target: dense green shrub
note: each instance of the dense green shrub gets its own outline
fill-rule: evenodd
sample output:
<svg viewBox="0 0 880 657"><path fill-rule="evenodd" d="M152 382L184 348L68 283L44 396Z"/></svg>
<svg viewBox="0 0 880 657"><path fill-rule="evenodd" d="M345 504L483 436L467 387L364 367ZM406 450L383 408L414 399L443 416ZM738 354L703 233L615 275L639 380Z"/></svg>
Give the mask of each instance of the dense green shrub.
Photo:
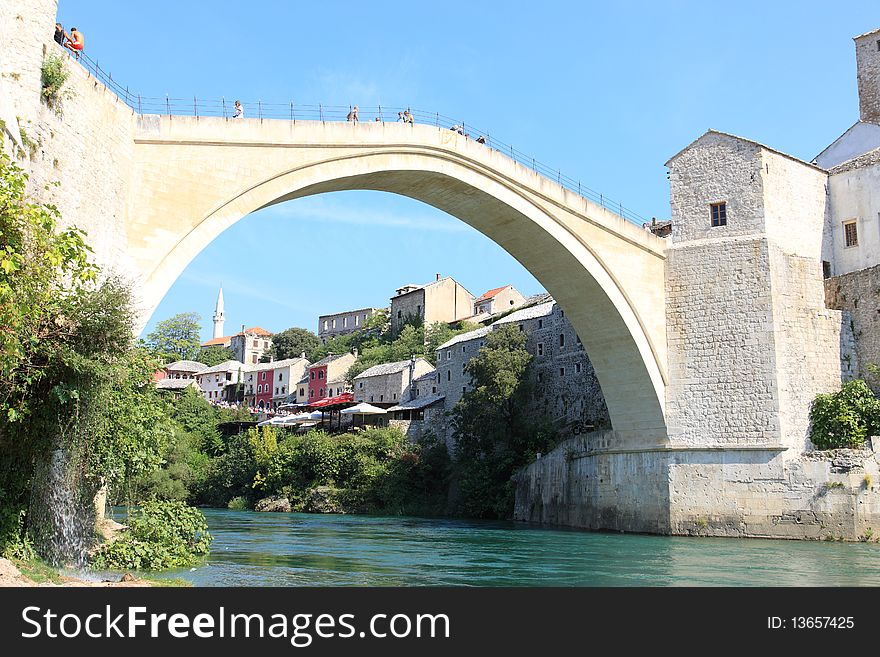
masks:
<svg viewBox="0 0 880 657"><path fill-rule="evenodd" d="M92 556L92 566L102 569L134 569L159 570L190 566L208 553L212 538L207 529L207 523L203 514L198 510L177 501L159 501L146 504L131 517L128 530L121 538L100 547Z"/></svg>
<svg viewBox="0 0 880 657"><path fill-rule="evenodd" d="M62 88L69 77L70 73L66 66L64 58L59 55L53 54L49 54L44 60L42 64L41 71L42 95L48 105L59 112L62 99L70 94L69 90L65 93L62 92Z"/></svg>
<svg viewBox="0 0 880 657"><path fill-rule="evenodd" d="M861 446L867 437L880 434L880 402L863 380L853 380L845 384L838 392L818 395L813 402L810 412L810 440L819 449L831 449Z"/></svg>
<svg viewBox="0 0 880 657"><path fill-rule="evenodd" d="M228 502L227 507L228 509L236 511L244 511L250 509L249 505L247 501L244 497L239 496L233 498Z"/></svg>

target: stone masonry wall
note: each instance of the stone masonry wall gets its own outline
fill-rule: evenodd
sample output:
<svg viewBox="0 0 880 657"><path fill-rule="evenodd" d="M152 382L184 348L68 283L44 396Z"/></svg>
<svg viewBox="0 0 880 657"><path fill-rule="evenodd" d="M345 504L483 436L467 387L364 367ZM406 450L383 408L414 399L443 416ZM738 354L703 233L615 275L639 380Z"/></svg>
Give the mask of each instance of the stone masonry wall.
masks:
<svg viewBox="0 0 880 657"><path fill-rule="evenodd" d="M425 289L421 288L408 293L396 296L391 299L391 326L393 335L397 335L402 329L409 319L416 318L423 319L425 311Z"/></svg>
<svg viewBox="0 0 880 657"><path fill-rule="evenodd" d="M670 383L667 395L667 419L671 445L778 445L781 437L778 421L779 400L775 377L776 357L772 305L771 277L767 268L769 246L766 239L730 238L671 246L668 255L667 278L667 333Z"/></svg>
<svg viewBox="0 0 880 657"><path fill-rule="evenodd" d="M752 235L760 233L764 230L763 182L761 149L757 144L710 132L698 139L693 145L670 160L671 207L673 224L672 240L674 244L700 239ZM727 226L711 227L709 204L722 201L727 203Z"/></svg>
<svg viewBox="0 0 880 657"><path fill-rule="evenodd" d="M529 383L532 391L531 405L535 415L547 418L564 438L594 428L609 428L610 422L603 395L591 363L573 327L557 304L548 303L545 314L516 321L517 312L496 322L499 327L509 322L521 326L528 336L525 348L532 354ZM444 408L449 414L471 384L470 376L464 372L464 365L477 354L486 337L481 330L475 338L457 343L446 349L439 350L437 355L438 393L445 395ZM451 426L447 425L447 444L452 445ZM564 345L560 346L560 335L564 336Z"/></svg>
<svg viewBox="0 0 880 657"><path fill-rule="evenodd" d="M826 172L805 163L766 149L761 149L763 169L759 172L763 180L765 229L768 236L784 253L810 258L817 262L821 261L826 215L827 196L826 187L828 180Z"/></svg>
<svg viewBox="0 0 880 657"><path fill-rule="evenodd" d="M844 323L849 325L854 336L855 342L856 361L855 374L859 377L865 379L876 393L880 393L880 377L871 372L871 365L880 365L880 265L878 265L825 280L825 299L828 307L845 311L848 318Z"/></svg>
<svg viewBox="0 0 880 657"><path fill-rule="evenodd" d="M666 471L666 457L655 452L633 452L603 453L599 451L617 442L613 430L567 439L550 453L542 456L516 474L516 492L513 519L530 522L586 528L669 533L669 490Z"/></svg>
<svg viewBox="0 0 880 657"><path fill-rule="evenodd" d="M880 72L880 48L877 44L880 40L880 32L875 31L859 37L855 43L856 47L857 75L861 120L876 123L880 123Z"/></svg>
<svg viewBox="0 0 880 657"><path fill-rule="evenodd" d="M773 273L773 310L775 333L777 386L779 391L781 438L783 444L800 452L808 448L809 410L815 395L839 390L842 381L853 378L858 370L853 333L848 320L839 310L826 310L820 262L815 259L787 255L774 246L769 251L770 269Z"/></svg>
<svg viewBox="0 0 880 657"><path fill-rule="evenodd" d="M880 528L879 441L875 438L871 449L810 453L788 460L782 450L708 449L617 452L607 449L616 442L612 432L599 432L566 440L552 452L542 456L517 474L514 518L522 521L597 529L612 529L709 536L860 540L877 533Z"/></svg>
<svg viewBox="0 0 880 657"><path fill-rule="evenodd" d="M63 225L76 225L87 232L87 242L95 250L95 261L108 273L117 273L131 280L134 276L123 250L125 243L124 229L134 144L135 114L118 97L97 81L62 48L53 42L55 3L33 0L11 3L16 6L9 12L9 0L2 0L3 13L13 16L13 38L4 43L0 80L0 93L14 110L19 125L35 148L17 160L29 175L28 193L36 200L56 205L61 213ZM70 75L63 89L66 94L60 115L40 100L40 69L44 56L50 53L64 56Z"/></svg>

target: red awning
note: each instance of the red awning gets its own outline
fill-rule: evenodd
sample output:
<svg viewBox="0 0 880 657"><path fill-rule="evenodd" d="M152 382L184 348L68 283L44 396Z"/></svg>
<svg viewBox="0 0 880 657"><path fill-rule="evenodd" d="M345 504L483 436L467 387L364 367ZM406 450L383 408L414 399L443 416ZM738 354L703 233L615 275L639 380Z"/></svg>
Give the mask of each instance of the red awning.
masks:
<svg viewBox="0 0 880 657"><path fill-rule="evenodd" d="M344 393L344 394L333 397L324 398L308 405L309 408L314 409L329 409L329 407L336 407L337 405L341 405L345 406L354 404L354 397L353 393Z"/></svg>

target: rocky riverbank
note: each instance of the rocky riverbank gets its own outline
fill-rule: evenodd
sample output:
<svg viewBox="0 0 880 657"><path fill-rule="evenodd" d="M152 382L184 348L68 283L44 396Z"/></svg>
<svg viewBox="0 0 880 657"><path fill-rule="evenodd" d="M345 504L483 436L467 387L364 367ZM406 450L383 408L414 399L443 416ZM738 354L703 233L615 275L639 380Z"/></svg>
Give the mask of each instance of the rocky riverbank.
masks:
<svg viewBox="0 0 880 657"><path fill-rule="evenodd" d="M115 580L86 580L57 573L50 579L43 581L37 581L25 575L14 563L7 559L0 557L0 587L29 587L33 586L48 587L148 587L153 585L151 582L126 574Z"/></svg>

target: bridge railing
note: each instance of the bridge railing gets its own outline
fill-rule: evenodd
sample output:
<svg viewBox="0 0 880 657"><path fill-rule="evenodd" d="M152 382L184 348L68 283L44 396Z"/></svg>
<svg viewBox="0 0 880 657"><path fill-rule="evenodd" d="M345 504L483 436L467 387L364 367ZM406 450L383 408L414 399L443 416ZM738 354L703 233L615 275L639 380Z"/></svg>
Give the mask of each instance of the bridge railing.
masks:
<svg viewBox="0 0 880 657"><path fill-rule="evenodd" d="M647 224L647 219L622 204L585 185L579 180L566 175L559 169L548 165L491 136L489 132L473 126L462 119L457 119L435 112L400 106L359 106L359 121L397 122L399 112L411 112L415 123L435 126L440 129L460 129L461 133L474 140L483 138L487 147L497 150L515 161L571 191L640 226ZM77 62L106 86L138 114L153 114L183 116L232 118L235 99L211 99L145 96L131 91L113 78L112 74L102 69L98 62L82 52ZM347 105L301 104L291 101L287 103L256 101L241 101L246 118L322 121L346 121L353 106Z"/></svg>

